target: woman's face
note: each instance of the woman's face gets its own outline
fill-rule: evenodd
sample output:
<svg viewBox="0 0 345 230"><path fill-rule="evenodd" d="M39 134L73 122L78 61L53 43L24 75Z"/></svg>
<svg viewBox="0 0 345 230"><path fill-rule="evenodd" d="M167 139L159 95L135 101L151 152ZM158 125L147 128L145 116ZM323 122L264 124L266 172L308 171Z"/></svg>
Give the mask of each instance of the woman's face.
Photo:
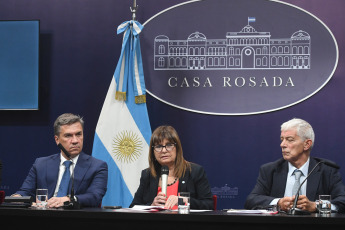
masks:
<svg viewBox="0 0 345 230"><path fill-rule="evenodd" d="M156 159L160 165L165 165L169 167L173 166L175 164L176 156L176 144L174 143L169 142L167 139L164 139L161 143L154 146L154 154Z"/></svg>

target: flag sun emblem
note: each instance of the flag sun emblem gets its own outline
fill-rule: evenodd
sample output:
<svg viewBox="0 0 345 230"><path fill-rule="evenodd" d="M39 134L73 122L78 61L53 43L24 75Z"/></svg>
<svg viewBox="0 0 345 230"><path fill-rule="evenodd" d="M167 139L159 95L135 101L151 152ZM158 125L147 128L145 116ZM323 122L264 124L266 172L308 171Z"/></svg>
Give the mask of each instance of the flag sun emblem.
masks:
<svg viewBox="0 0 345 230"><path fill-rule="evenodd" d="M118 160L122 162L129 163L130 163L138 159L141 154L142 146L142 142L137 134L131 131L123 131L116 135L116 136L113 140L113 152Z"/></svg>

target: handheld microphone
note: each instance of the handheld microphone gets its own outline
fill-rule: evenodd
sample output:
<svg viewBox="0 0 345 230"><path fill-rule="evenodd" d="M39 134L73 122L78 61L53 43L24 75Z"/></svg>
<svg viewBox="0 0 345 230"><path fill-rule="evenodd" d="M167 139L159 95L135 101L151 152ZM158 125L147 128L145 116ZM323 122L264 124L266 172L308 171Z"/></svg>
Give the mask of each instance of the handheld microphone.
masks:
<svg viewBox="0 0 345 230"><path fill-rule="evenodd" d="M73 167L74 162L72 160L72 166L71 181L71 189L70 198L70 202L68 201L64 202L64 204L63 208L66 209L80 209L80 207L79 203L75 200L74 181L74 165ZM63 147L61 143L59 143L58 146L65 154L70 160L72 159L71 156L71 154Z"/></svg>
<svg viewBox="0 0 345 230"><path fill-rule="evenodd" d="M162 191L166 196L167 194L167 183L168 179L169 169L167 166L162 166L161 169L161 180L162 184L161 185Z"/></svg>
<svg viewBox="0 0 345 230"><path fill-rule="evenodd" d="M337 169L341 168L340 167L334 163L329 161L323 160L325 159L316 158L315 159L319 161L313 168L307 176L303 181L298 188L297 192L296 193L294 202L293 207L289 210L288 214L291 215L308 215L311 213L307 211L306 211L296 208L298 199L299 197L299 193L302 186L308 178L313 172L320 163L321 165L321 163Z"/></svg>

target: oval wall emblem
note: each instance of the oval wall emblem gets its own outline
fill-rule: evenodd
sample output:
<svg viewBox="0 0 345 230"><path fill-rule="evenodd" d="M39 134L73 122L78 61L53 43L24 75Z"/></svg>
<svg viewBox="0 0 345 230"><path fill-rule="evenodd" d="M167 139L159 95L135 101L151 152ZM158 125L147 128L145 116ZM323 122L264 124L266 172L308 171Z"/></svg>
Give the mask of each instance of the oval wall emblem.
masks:
<svg viewBox="0 0 345 230"><path fill-rule="evenodd" d="M144 23L144 28L141 38L143 62L147 91L156 98L170 105L186 110L200 113L220 115L245 115L262 113L279 110L296 104L310 97L323 88L331 78L336 68L338 60L338 49L336 41L332 33L324 23L312 14L296 6L278 1L262 0L202 0L191 1L174 6L159 13Z"/></svg>

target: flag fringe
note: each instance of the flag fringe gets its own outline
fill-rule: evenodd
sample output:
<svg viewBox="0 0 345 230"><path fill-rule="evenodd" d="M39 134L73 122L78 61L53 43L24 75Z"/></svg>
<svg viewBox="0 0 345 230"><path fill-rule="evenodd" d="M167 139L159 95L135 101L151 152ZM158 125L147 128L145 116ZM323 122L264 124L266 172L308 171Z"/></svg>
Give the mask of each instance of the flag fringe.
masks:
<svg viewBox="0 0 345 230"><path fill-rule="evenodd" d="M115 99L121 101L126 101L126 92L121 92L117 91L115 95Z"/></svg>
<svg viewBox="0 0 345 230"><path fill-rule="evenodd" d="M138 95L140 96L135 96L135 103L137 104L146 103L146 95Z"/></svg>

